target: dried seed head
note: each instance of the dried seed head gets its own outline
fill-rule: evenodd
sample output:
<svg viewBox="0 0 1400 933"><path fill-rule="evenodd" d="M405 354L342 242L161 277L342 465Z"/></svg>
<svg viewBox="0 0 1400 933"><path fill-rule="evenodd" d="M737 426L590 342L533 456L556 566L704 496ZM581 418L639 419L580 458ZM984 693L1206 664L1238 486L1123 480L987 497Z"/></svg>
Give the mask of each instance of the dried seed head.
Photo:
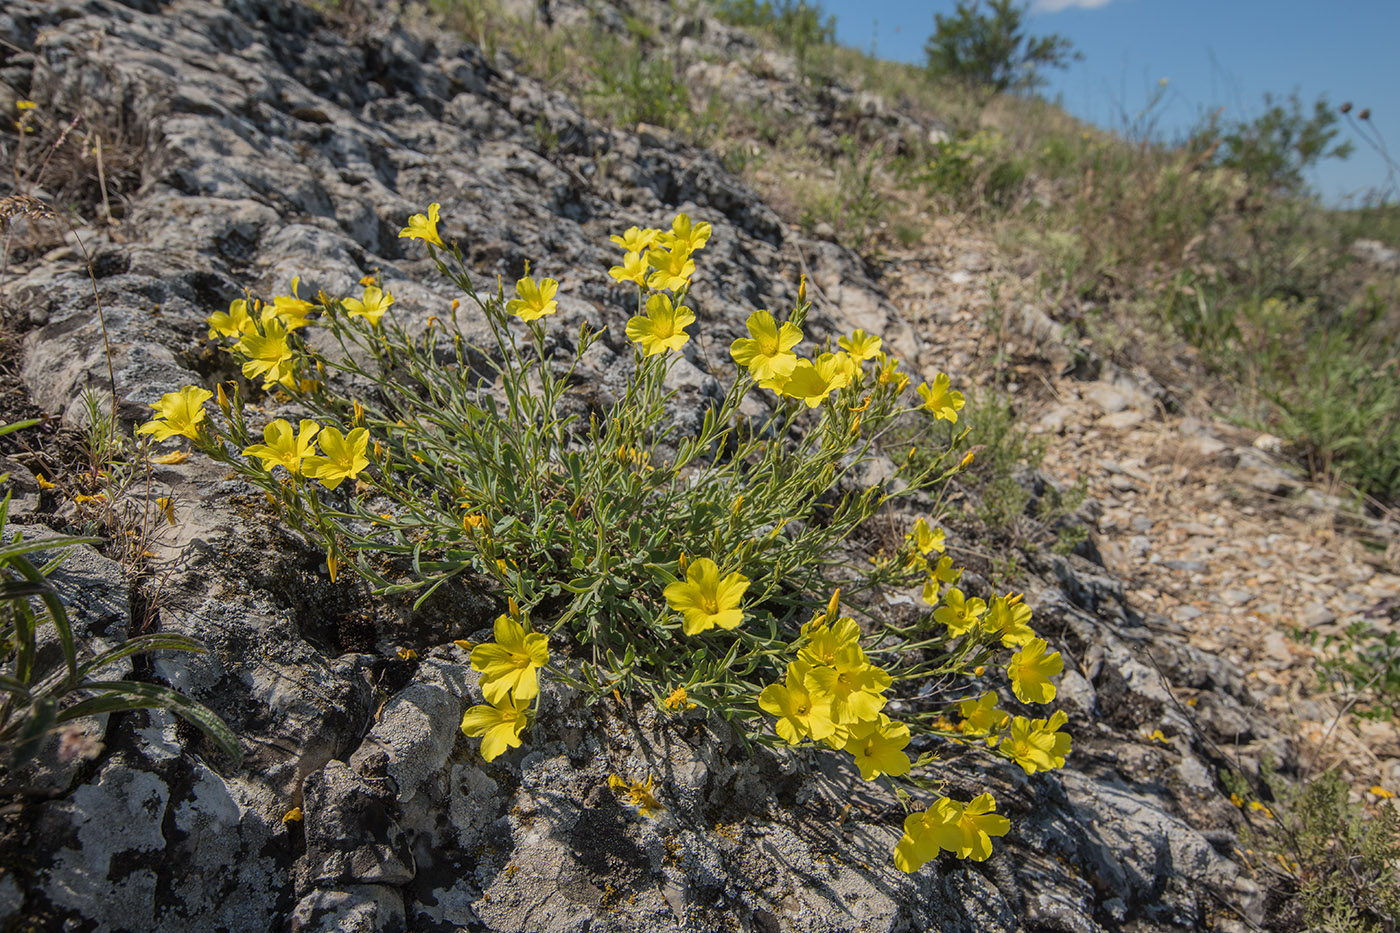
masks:
<svg viewBox="0 0 1400 933"><path fill-rule="evenodd" d="M1364 108L1359 111L1357 115L1359 119L1364 121L1369 119L1370 115L1370 111L1369 108Z"/></svg>
<svg viewBox="0 0 1400 933"><path fill-rule="evenodd" d="M32 196L20 194L14 194L0 199L0 220L8 222L16 217L23 216L38 218L52 218L56 217L55 211L44 202Z"/></svg>
<svg viewBox="0 0 1400 933"><path fill-rule="evenodd" d="M1352 104L1349 102L1345 102L1339 107L1341 114L1346 114L1350 112L1352 108Z"/></svg>

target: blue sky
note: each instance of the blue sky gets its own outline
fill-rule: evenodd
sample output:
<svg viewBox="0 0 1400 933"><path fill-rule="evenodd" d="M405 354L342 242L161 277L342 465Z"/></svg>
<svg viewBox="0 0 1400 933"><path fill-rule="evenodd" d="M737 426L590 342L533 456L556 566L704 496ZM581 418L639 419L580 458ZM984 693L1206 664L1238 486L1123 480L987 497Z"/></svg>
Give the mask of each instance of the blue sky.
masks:
<svg viewBox="0 0 1400 933"><path fill-rule="evenodd" d="M1374 124L1399 162L1400 158L1400 0L1098 0L1034 0L1028 23L1031 34L1061 33L1085 56L1064 71L1052 71L1043 93L1080 117L1109 128L1120 128L1124 111L1130 118L1142 110L1162 77L1170 82L1160 108L1159 131L1169 138L1185 133L1204 113L1224 106L1223 119L1254 117L1263 111L1265 91L1283 97L1296 89L1307 107L1322 93L1335 105L1350 100L1358 111L1369 106ZM956 0L822 0L823 9L836 17L838 41L868 51L873 46L881 58L923 63L923 44L933 30L934 13L953 14ZM1324 162L1309 180L1330 204L1387 184L1385 162L1344 122L1342 138L1352 139L1357 149L1349 160Z"/></svg>

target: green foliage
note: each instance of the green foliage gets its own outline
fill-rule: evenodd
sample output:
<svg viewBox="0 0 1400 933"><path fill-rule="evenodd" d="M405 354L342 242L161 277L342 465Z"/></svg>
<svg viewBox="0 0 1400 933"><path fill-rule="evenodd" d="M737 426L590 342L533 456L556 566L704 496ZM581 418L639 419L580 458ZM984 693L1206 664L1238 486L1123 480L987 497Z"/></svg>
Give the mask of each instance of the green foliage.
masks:
<svg viewBox="0 0 1400 933"><path fill-rule="evenodd" d="M1088 534L1082 526L1065 520L1080 507L1088 491L1084 479L1066 491L1047 484L1043 491L1032 488L1030 474L1040 466L1048 445L1044 439L1031 436L1014 409L1010 396L993 389L982 392L967 411L967 442L976 455L968 473L968 481L977 491L976 515L994 535L1003 536L1016 548L1047 544L1060 554L1074 549ZM1015 577L1014 565L1004 569L1006 577Z"/></svg>
<svg viewBox="0 0 1400 933"><path fill-rule="evenodd" d="M1370 622L1357 620L1339 634L1320 635L1314 631L1298 630L1295 635L1320 652L1317 670L1320 686L1347 698L1358 715L1375 718L1394 719L1400 716L1400 632L1378 628ZM1392 624L1400 621L1400 610L1392 610Z"/></svg>
<svg viewBox="0 0 1400 933"><path fill-rule="evenodd" d="M850 135L842 138L843 157L836 163L836 179L829 188L807 191L799 221L809 233L818 223L825 222L831 225L840 241L860 252L869 247L880 224L890 208L887 200L878 189L876 179L883 153L879 146L865 152Z"/></svg>
<svg viewBox="0 0 1400 933"><path fill-rule="evenodd" d="M200 728L231 758L242 759L237 739L214 713L166 686L107 678L109 665L132 656L163 650L204 651L198 641L177 634L153 634L137 637L93 657L84 657L84 645L76 638L64 604L47 577L61 564L70 546L95 543L97 539L65 537L26 541L18 532L8 541L3 540L10 499L8 493L0 503L0 672L0 746L12 764L22 764L35 754L46 736L65 724L89 716L134 709L168 709ZM34 566L28 555L62 548L59 556L41 566ZM0 435L37 423L26 422L0 426Z"/></svg>
<svg viewBox="0 0 1400 933"><path fill-rule="evenodd" d="M1012 0L989 0L985 12L980 0L958 3L955 16L935 15L935 32L926 43L927 67L931 74L979 85L998 92L1032 90L1044 83L1042 68L1066 68L1071 59L1079 57L1073 50L1070 40L1057 34L1039 37L1027 36L1023 22L1029 6Z"/></svg>
<svg viewBox="0 0 1400 933"><path fill-rule="evenodd" d="M683 127L691 113L689 94L684 83L677 77L675 65L669 60L649 52L638 45L625 46L611 43L612 53L601 56L591 64L593 84L586 92L614 122L620 125L633 125L642 122L673 128Z"/></svg>
<svg viewBox="0 0 1400 933"><path fill-rule="evenodd" d="M1003 209L1011 205L1024 189L1027 172L1024 162L1013 153L1005 137L994 131L980 130L974 133L959 135L935 145L931 158L916 176L932 193L949 199L960 210L973 210L983 207Z"/></svg>
<svg viewBox="0 0 1400 933"><path fill-rule="evenodd" d="M805 70L809 52L814 48L833 45L835 41L835 16L824 16L820 3L810 3L806 0L738 0L720 0L715 12L720 19L733 25L753 27L767 32L793 51L799 70Z"/></svg>
<svg viewBox="0 0 1400 933"><path fill-rule="evenodd" d="M1296 91L1282 102L1266 93L1264 114L1252 119L1220 123L1218 110L1193 132L1189 146L1201 151L1213 149L1215 163L1241 172L1251 183L1265 190L1299 195L1306 188L1304 173L1324 159L1349 157L1354 148L1350 141L1337 142L1339 116L1324 97L1318 97L1308 113Z"/></svg>
<svg viewBox="0 0 1400 933"><path fill-rule="evenodd" d="M1350 801L1350 787L1335 770L1312 779L1293 789L1274 779L1269 782L1276 799L1271 808L1251 803L1249 812L1262 812L1270 818L1245 832L1244 844L1263 851L1262 867L1268 870L1287 900L1277 919L1291 924L1288 928L1347 933L1388 933L1400 918L1400 812L1385 799L1371 814Z"/></svg>

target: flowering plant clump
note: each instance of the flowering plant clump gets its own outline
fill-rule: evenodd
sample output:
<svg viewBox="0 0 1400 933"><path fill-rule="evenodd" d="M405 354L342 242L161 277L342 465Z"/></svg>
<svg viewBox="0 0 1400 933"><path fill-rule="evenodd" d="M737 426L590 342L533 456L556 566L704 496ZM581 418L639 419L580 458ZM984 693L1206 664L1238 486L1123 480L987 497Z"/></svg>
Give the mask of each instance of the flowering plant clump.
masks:
<svg viewBox="0 0 1400 933"><path fill-rule="evenodd" d="M944 373L915 390L877 334L809 335L805 284L785 318L757 308L728 348L735 369L714 371L729 386L687 436L668 415L677 402L666 377L681 353L713 323L687 299L712 227L681 213L667 230L632 228L612 238L623 254L608 274L636 298L624 335L633 347L632 368L615 402L582 417L574 371L601 334L582 324L570 335L561 281L524 275L511 291L477 292L457 247L441 238L439 204L404 227L472 305L476 332L490 332L486 347L465 337L460 300L413 333L395 317L400 308L387 283L367 276L348 297L275 296L269 304L248 296L210 317L210 332L252 382L167 394L142 430L162 442L184 438L264 491L280 518L324 547L330 576L350 570L384 593L415 593L420 603L453 578L496 596L504 608L489 643L467 643L485 703L471 707L460 725L488 761L523 744L539 713L542 678L568 684L592 703L623 691L644 693L671 716L696 708L727 718L753 743L847 754L864 779L889 781L910 812L894 862L912 872L941 851L982 860L1009 825L988 793L962 803L942 795L933 770L941 743L957 742L1014 761L1029 773L1061 766L1071 749L1063 712L1036 719L999 707L1004 693L1027 705L1051 703L1063 661L1030 627L1030 609L1014 594L987 600L965 594L935 513L907 523L904 540L869 557L848 542L873 519L890 528L898 501L926 504L967 462L956 427L964 401ZM895 427L906 437L909 419L947 423L939 449L894 461L895 477L871 486L857 480ZM279 417L252 434L246 397L253 387L283 396L306 414L296 425ZM897 623L873 609L894 591L921 591L927 609ZM612 782L644 815L660 811L663 788L648 780ZM371 386L362 397L345 398L339 384Z"/></svg>

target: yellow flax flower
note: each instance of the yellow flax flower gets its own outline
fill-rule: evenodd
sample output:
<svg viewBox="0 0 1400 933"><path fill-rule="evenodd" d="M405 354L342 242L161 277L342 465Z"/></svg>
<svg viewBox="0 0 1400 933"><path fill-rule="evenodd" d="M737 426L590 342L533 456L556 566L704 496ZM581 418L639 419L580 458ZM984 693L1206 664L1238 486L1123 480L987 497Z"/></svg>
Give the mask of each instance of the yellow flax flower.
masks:
<svg viewBox="0 0 1400 933"><path fill-rule="evenodd" d="M954 586L944 596L944 605L934 612L934 621L947 626L950 635L956 637L963 635L975 628L980 618L986 611L986 604L981 598L966 599L964 593Z"/></svg>
<svg viewBox="0 0 1400 933"><path fill-rule="evenodd" d="M987 735L999 731L1005 727L1010 718L1009 713L996 707L999 698L994 691L987 691L978 698L961 701L958 709L964 720L959 724L959 731L971 735Z"/></svg>
<svg viewBox="0 0 1400 933"><path fill-rule="evenodd" d="M517 281L516 286L517 298L507 302L505 308L508 313L518 316L523 322L532 322L544 316L558 312L558 305L554 298L559 286L557 281L551 278L546 278L537 283L528 276Z"/></svg>
<svg viewBox="0 0 1400 933"><path fill-rule="evenodd" d="M830 698L833 721L839 725L876 719L886 702L883 692L892 684L891 675L870 663L858 645L846 645L836 651L832 666L813 667L806 675L804 684L813 695Z"/></svg>
<svg viewBox="0 0 1400 933"><path fill-rule="evenodd" d="M936 801L923 812L911 813L906 816L904 823L905 833L897 844L893 854L893 860L897 868L907 873L915 872L940 852L939 840L942 836L943 828L957 821L961 816L961 805L944 797Z"/></svg>
<svg viewBox="0 0 1400 933"><path fill-rule="evenodd" d="M759 696L759 707L777 718L775 729L778 735L793 746L807 738L821 740L833 734L838 727L831 717L831 699L813 696L805 686L806 676L811 667L799 661L789 662L785 684L770 684L764 687Z"/></svg>
<svg viewBox="0 0 1400 933"><path fill-rule="evenodd" d="M850 736L845 743L845 750L852 754L864 780L872 780L884 773L894 777L902 776L910 770L911 762L904 750L911 740L910 730L906 724L892 721L884 713L878 715L878 720L849 727Z"/></svg>
<svg viewBox="0 0 1400 933"><path fill-rule="evenodd" d="M437 230L440 206L437 202L429 205L427 215L415 214L408 220L408 226L402 229L398 234L399 238L405 238L416 239L445 248L445 244L440 237Z"/></svg>
<svg viewBox="0 0 1400 933"><path fill-rule="evenodd" d="M489 763L509 748L519 747L522 743L521 735L529 723L529 702L506 695L500 703L488 705L476 705L467 710L461 722L461 731L469 737L481 737L481 756Z"/></svg>
<svg viewBox="0 0 1400 933"><path fill-rule="evenodd" d="M630 282L640 286L645 286L648 269L648 261L644 255L636 251L629 251L625 254L622 264L611 267L608 274L620 283Z"/></svg>
<svg viewBox="0 0 1400 933"><path fill-rule="evenodd" d="M1071 752L1071 735L1057 731L1068 722L1068 716L1062 711L1057 711L1048 719L1029 719L1020 715L1012 719L1010 733L1000 746L1001 750L1012 758L1028 774L1063 767L1066 755Z"/></svg>
<svg viewBox="0 0 1400 933"><path fill-rule="evenodd" d="M694 313L686 306L674 307L670 297L663 294L654 294L646 302L646 315L631 318L626 327L626 336L638 344L646 356L658 355L669 350L679 350L689 339L689 335L685 333L684 328L695 321Z"/></svg>
<svg viewBox="0 0 1400 933"><path fill-rule="evenodd" d="M684 634L689 635L698 634L716 626L729 630L736 628L743 621L744 613L739 607L743 594L750 584L749 579L740 573L733 572L721 578L718 566L710 558L700 558L690 563L686 573L686 580L669 584L663 592L670 608L682 614Z"/></svg>
<svg viewBox="0 0 1400 933"><path fill-rule="evenodd" d="M633 225L622 235L615 234L610 236L610 240L627 252L641 254L657 243L662 235L662 231L654 228L647 228L643 229Z"/></svg>
<svg viewBox="0 0 1400 933"><path fill-rule="evenodd" d="M279 383L285 386L293 385L294 360L288 340L288 331L278 317L264 318L264 333L248 333L234 346L234 350L246 358L241 370L246 378L263 377L263 389Z"/></svg>
<svg viewBox="0 0 1400 933"><path fill-rule="evenodd" d="M252 445L243 450L244 455L257 457L263 461L264 469L270 472L277 466L281 466L294 476L301 475L302 461L315 453L314 439L320 428L314 421L305 419L300 422L299 432L294 434L291 424L286 419L276 419L264 428L265 443Z"/></svg>
<svg viewBox="0 0 1400 933"><path fill-rule="evenodd" d="M1056 687L1049 680L1063 671L1064 661L1058 652L1046 654L1048 643L1043 639L1036 638L1027 643L1013 657L1007 668L1015 694L1023 703L1050 703L1056 695Z"/></svg>
<svg viewBox="0 0 1400 933"><path fill-rule="evenodd" d="M858 647L860 632L858 625L851 617L842 617L829 626L824 622L814 625L810 623L804 627L804 632L808 637L807 643L798 653L797 658L815 667L835 665L837 654L848 647ZM835 606L829 605L827 615L836 612ZM818 617L825 619L826 615ZM834 596L832 602L836 601Z"/></svg>
<svg viewBox="0 0 1400 933"><path fill-rule="evenodd" d="M682 711L695 708L697 704L693 702L689 701L687 692L684 687L676 687L662 702L663 707L672 711Z"/></svg>
<svg viewBox="0 0 1400 933"><path fill-rule="evenodd" d="M291 282L292 296L274 296L272 307L264 309L262 318L265 324L269 318L276 318L288 332L309 325L308 315L315 310L315 305L311 302L300 298L298 293L299 277L294 277Z"/></svg>
<svg viewBox="0 0 1400 933"><path fill-rule="evenodd" d="M933 529L924 518L919 518L916 522L912 538L921 554L926 555L932 551L936 551L941 554L945 551L946 531L941 528Z"/></svg>
<svg viewBox="0 0 1400 933"><path fill-rule="evenodd" d="M952 852L957 858L978 861L986 860L992 853L991 836L1004 836L1010 827L1010 820L995 812L996 804L991 794L983 793L965 805L954 804L955 819L941 823L932 831L939 846Z"/></svg>
<svg viewBox="0 0 1400 933"><path fill-rule="evenodd" d="M731 345L731 355L740 366L746 367L753 378L761 383L773 381L780 383L790 377L799 362L793 348L802 340L803 334L799 327L791 322L778 323L770 311L759 309L749 316L746 324L750 337L736 339Z"/></svg>
<svg viewBox="0 0 1400 933"><path fill-rule="evenodd" d="M248 309L248 300L238 299L231 302L228 312L216 312L208 317L207 321L209 325L208 338L213 339L220 337L239 339L244 335L257 332L256 322Z"/></svg>
<svg viewBox="0 0 1400 933"><path fill-rule="evenodd" d="M1000 634L1004 647L1020 647L1027 644L1037 636L1028 624L1032 616L1030 607L1006 597L999 597L993 600L987 616L983 621L984 627L990 632Z"/></svg>
<svg viewBox="0 0 1400 933"><path fill-rule="evenodd" d="M609 787L615 790L644 817L651 818L665 809L653 792L653 777L649 773L644 781L627 781L615 774L611 774L608 779Z"/></svg>
<svg viewBox="0 0 1400 933"><path fill-rule="evenodd" d="M151 458L151 462L160 465L177 465L183 463L189 459L190 455L188 451L182 450L176 450L161 456Z"/></svg>
<svg viewBox="0 0 1400 933"><path fill-rule="evenodd" d="M327 427L319 434L319 443L324 455L307 457L303 473L309 478L317 479L328 489L335 490L345 479L355 479L369 464L367 450L369 437L367 429L363 427L352 429L348 435L344 435L336 427Z"/></svg>
<svg viewBox="0 0 1400 933"><path fill-rule="evenodd" d="M394 297L375 285L369 285L364 287L361 299L351 298L342 299L342 305L351 317L363 317L372 325L378 325L383 315L395 301Z"/></svg>
<svg viewBox="0 0 1400 933"><path fill-rule="evenodd" d="M173 525L177 523L174 509L173 500L169 497L157 497L156 502L157 510L162 514L169 524Z"/></svg>
<svg viewBox="0 0 1400 933"><path fill-rule="evenodd" d="M704 247L711 235L712 230L710 222L693 223L688 214L680 213L673 219L672 230L668 233L660 233L658 239L660 244L673 251L679 249L689 254Z"/></svg>
<svg viewBox="0 0 1400 933"><path fill-rule="evenodd" d="M164 394L160 401L151 405L157 414L157 418L140 426L137 433L153 435L157 441L163 441L175 436L182 436L192 439L199 438L200 426L205 421L204 403L213 398L213 393L203 388L188 386L174 393Z"/></svg>
<svg viewBox="0 0 1400 933"><path fill-rule="evenodd" d="M538 669L548 662L547 636L539 633L526 633L522 624L503 614L496 621L494 627L495 642L478 645L472 652L471 663L473 669L481 673L480 688L488 702L499 705L512 690L516 699L527 701L538 695Z"/></svg>
<svg viewBox="0 0 1400 933"><path fill-rule="evenodd" d="M854 374L854 361L845 354L822 353L816 360L799 360L791 374L781 387L781 394L804 401L812 409L824 402L832 392L841 390L852 381Z"/></svg>
<svg viewBox="0 0 1400 933"><path fill-rule="evenodd" d="M852 359L859 363L875 358L880 354L882 343L882 338L866 334L862 329L855 329L849 337L842 337L838 339L838 345L850 355Z"/></svg>
<svg viewBox="0 0 1400 933"><path fill-rule="evenodd" d="M687 250L677 247L667 250L653 249L648 252L647 259L653 271L647 283L650 289L680 291L688 286L695 271L695 264Z"/></svg>
<svg viewBox="0 0 1400 933"><path fill-rule="evenodd" d="M923 408L933 413L937 419L956 423L958 417L957 412L964 407L965 402L962 393L950 390L950 377L946 374L939 374L932 385L925 383L920 385L917 390L923 401Z"/></svg>

